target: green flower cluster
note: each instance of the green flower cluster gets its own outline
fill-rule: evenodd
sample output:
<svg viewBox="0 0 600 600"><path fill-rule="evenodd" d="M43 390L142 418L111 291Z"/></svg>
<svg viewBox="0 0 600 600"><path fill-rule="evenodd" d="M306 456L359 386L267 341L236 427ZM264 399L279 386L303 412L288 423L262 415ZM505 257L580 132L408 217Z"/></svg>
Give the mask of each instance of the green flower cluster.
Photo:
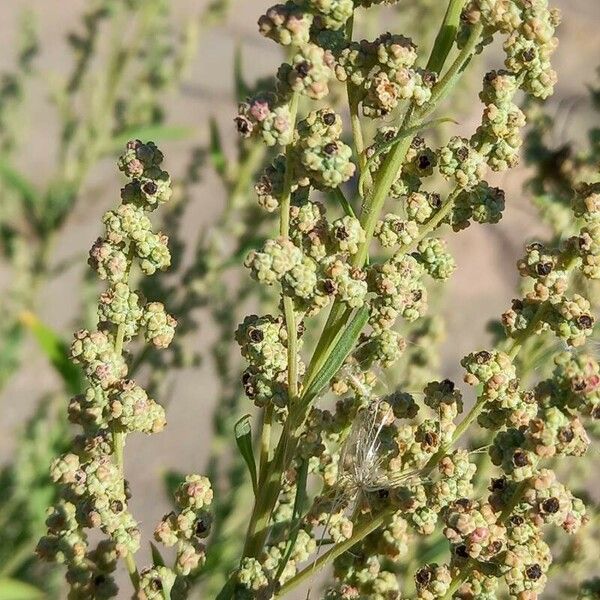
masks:
<svg viewBox="0 0 600 600"><path fill-rule="evenodd" d="M263 409L263 431L258 491L244 554L228 588L234 598L282 596L310 575L311 567L299 568L325 537L332 549L316 560L319 567L333 560L335 580L325 598L399 599L402 563L414 538L444 534L451 558L420 566L415 573L416 598L427 600L457 598L492 600L503 581L513 599L534 600L544 588L551 559L543 528L552 524L573 535L586 520L584 505L543 463L547 458L584 455L590 442L583 419L598 414L600 378L596 360L585 355L559 356L552 376L528 388L515 359L524 344L548 330L571 346L582 345L594 325L591 304L574 282L573 274L597 279L600 190L596 184L581 187L572 214L583 222L580 231L555 249L532 243L517 268L528 286L503 317L507 345L468 354L462 361L467 385L477 386L477 402L459 424L463 408L462 394L452 381L419 374L420 392L379 393L382 371L393 366L407 349L406 330L425 343L439 335L433 319L412 327L427 311L426 276L445 282L457 266L438 230L444 224L459 232L473 222L495 224L503 217L505 193L485 181L487 170L500 171L516 166L526 117L514 100L519 91L541 99L551 94L555 76L550 65L558 16L543 0L471 0L451 26L445 20L427 64L408 37L385 32L373 40L352 41L353 8L384 2L332 0L295 0L270 8L258 23L262 34L292 49L290 61L280 66L276 93L257 95L244 104L236 120L243 136L258 132L268 146L278 142L286 148L263 173L256 188L259 205L269 212L280 209L279 234L248 254L245 263L255 280L280 291L280 314L247 317L235 334L248 365L242 380L247 396ZM434 123L429 117L475 55L499 33L504 37L505 64L485 76L479 97L484 111L476 132L430 147L422 133ZM321 101L341 82L349 101L354 148L347 145L341 115ZM483 468L475 454L459 446L473 422L483 429L490 466ZM332 305L320 337L303 336L312 318ZM360 215L345 194L355 172L352 151L357 156ZM365 141L360 112L368 118L393 120L398 126L376 124L373 137ZM452 186L446 198L423 185L437 173ZM340 203L344 216L330 213L340 209L312 198L318 190ZM279 135L271 135L274 110L287 114ZM279 443L271 444L273 414L282 424ZM335 405L317 405L327 391L339 397ZM306 367L300 355L306 344L315 347ZM490 471L489 494L474 491L487 477ZM389 211L386 200L399 199L399 211ZM454 26L460 30L455 40L446 39ZM319 101L318 108L304 106L309 99ZM381 250L371 253L374 238ZM449 54L454 41L459 52Z"/></svg>
<svg viewBox="0 0 600 600"><path fill-rule="evenodd" d="M390 194L393 198L405 200L408 208L409 199L414 196L419 200L427 202L430 208L430 212L420 220L409 214L411 218L421 223L427 220L439 202L439 196L437 200L425 191L419 194L424 179L433 175L438 159L435 151L428 147L423 137L415 136L412 140L402 167L391 187ZM364 151L369 161L368 165L372 175L376 172L389 152L389 146L397 139L398 128L385 126L378 129L372 144ZM415 207L414 211L419 212Z"/></svg>
<svg viewBox="0 0 600 600"><path fill-rule="evenodd" d="M116 210L108 211L102 219L107 233L94 244L90 254L90 264L110 286L99 297L97 330L77 332L71 348L71 360L83 368L88 388L69 403L69 419L83 430L74 440L71 450L55 460L51 468L51 475L60 492L59 501L49 510L47 535L40 540L37 551L42 558L66 564L70 599L107 598L117 595L114 574L118 559L124 559L128 565L135 565L133 557L140 545L140 530L128 507L130 493L123 471L123 449L125 435L137 432L149 434L160 432L166 424L164 409L135 381L127 378L128 368L123 352L125 343L142 334L147 342L165 349L173 339L176 323L160 302L145 302L141 294L130 287L130 272L135 261L145 275L169 267L170 259L166 236L154 233L147 214L169 199L171 192L169 175L159 167L164 157L153 143L128 142L124 155L119 159L119 168L130 179L121 192L122 203ZM181 517L178 526L181 539L175 572L159 564L133 576L134 568L129 568L135 587L135 599L163 598L163 591L173 588L176 573L186 575L196 568L202 555L199 545L190 540ZM212 493L205 478L189 477L180 492L180 506L187 519L190 510L197 519L208 520L198 503L210 504ZM99 530L105 536L93 546L87 530Z"/></svg>
<svg viewBox="0 0 600 600"><path fill-rule="evenodd" d="M299 179L306 177L312 186L319 189L335 188L350 179L354 173L355 167L351 160L353 150L339 139L341 132L341 121L338 115L327 109L323 109L309 114L306 119L298 124L298 140L294 148L297 161L295 168L296 174Z"/></svg>
<svg viewBox="0 0 600 600"><path fill-rule="evenodd" d="M186 576L197 571L205 562L205 548L201 541L209 535L212 522L212 516L208 509L212 503L213 493L209 480L205 477L197 475L186 476L185 481L179 486L175 494L177 510L165 515L155 530L154 536L156 540L168 547L176 546L177 551L174 569L174 575Z"/></svg>
<svg viewBox="0 0 600 600"><path fill-rule="evenodd" d="M401 101L411 101L420 106L428 102L431 96L431 90L437 79L435 73L415 67L417 56L417 49L412 40L403 36L384 33L373 41L350 42L339 54L335 70L338 80L343 82L350 80L357 90L358 97L362 102L364 116L375 118L385 116L395 109Z"/></svg>
<svg viewBox="0 0 600 600"><path fill-rule="evenodd" d="M598 274L588 266L597 262L599 246L582 244L581 239L585 240L598 221L598 213L595 207L599 197L597 185L584 185L577 192L573 205L574 214L582 219L585 224L580 228L580 235L570 238L556 248L547 248L541 243L530 244L527 248L525 257L518 262L519 273L529 282L531 290L521 299L513 300L512 307L503 314L503 322L509 336L516 337L532 328L538 331L551 330L568 345L575 347L583 344L592 331L595 321L589 300L577 293L570 293L570 275L576 268L589 280L597 279Z"/></svg>
<svg viewBox="0 0 600 600"><path fill-rule="evenodd" d="M547 0L534 0L523 2L516 2L501 0L471 0L465 12L465 22L470 24L481 23L484 27L484 33L487 41L491 40L493 34L499 32L505 36L503 48L506 55L505 65L507 70L514 74L523 90L536 97L544 99L551 95L556 81L556 74L551 65L551 56L559 43L554 34L560 22L560 12L556 9L549 9Z"/></svg>

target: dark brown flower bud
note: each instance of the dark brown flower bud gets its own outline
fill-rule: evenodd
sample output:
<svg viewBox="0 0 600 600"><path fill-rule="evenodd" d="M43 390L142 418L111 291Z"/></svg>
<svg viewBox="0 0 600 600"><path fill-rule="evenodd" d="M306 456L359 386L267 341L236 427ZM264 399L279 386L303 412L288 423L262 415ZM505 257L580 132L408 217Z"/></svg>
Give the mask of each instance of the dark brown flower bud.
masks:
<svg viewBox="0 0 600 600"><path fill-rule="evenodd" d="M302 62L298 64L295 68L297 72L301 78L305 78L309 73L311 68L311 64L306 61L302 61Z"/></svg>
<svg viewBox="0 0 600 600"><path fill-rule="evenodd" d="M528 566L525 572L526 572L527 577L531 580L537 580L541 577L543 573L541 568L539 564L535 563L535 564Z"/></svg>
<svg viewBox="0 0 600 600"><path fill-rule="evenodd" d="M585 314L580 316L577 320L578 325L585 329L591 329L593 325L594 321L593 317Z"/></svg>
<svg viewBox="0 0 600 600"><path fill-rule="evenodd" d="M248 336L251 342L255 343L259 343L263 341L264 339L264 335L263 331L257 328L250 328L248 332Z"/></svg>
<svg viewBox="0 0 600 600"><path fill-rule="evenodd" d="M475 359L478 365L479 364L484 364L490 361L492 357L492 356L489 352L484 350L477 353L476 352Z"/></svg>
<svg viewBox="0 0 600 600"><path fill-rule="evenodd" d="M513 456L513 462L516 467L526 467L529 463L529 459L527 454L523 451L517 450Z"/></svg>
<svg viewBox="0 0 600 600"><path fill-rule="evenodd" d="M323 290L327 295L334 295L337 290L337 286L335 282L333 280L329 279L325 279L322 284Z"/></svg>
<svg viewBox="0 0 600 600"><path fill-rule="evenodd" d="M416 583L422 586L425 586L431 581L432 575L431 571L427 568L422 568L417 571L415 575L415 579Z"/></svg>
<svg viewBox="0 0 600 600"><path fill-rule="evenodd" d="M549 275L552 271L553 267L552 263L548 262L549 263L537 263L535 271L536 269L537 274L541 276L545 276Z"/></svg>
<svg viewBox="0 0 600 600"><path fill-rule="evenodd" d="M418 156L417 164L419 169L422 170L428 169L431 165L431 160L429 156L425 154Z"/></svg>
<svg viewBox="0 0 600 600"><path fill-rule="evenodd" d="M149 195L153 195L157 192L158 188L156 183L153 181L147 181L142 187L143 191L147 194Z"/></svg>
<svg viewBox="0 0 600 600"><path fill-rule="evenodd" d="M326 144L323 149L325 153L329 155L333 155L337 150L337 145L335 142L331 142L327 144Z"/></svg>
<svg viewBox="0 0 600 600"><path fill-rule="evenodd" d="M552 497L547 499L542 502L542 508L544 512L551 514L557 513L560 507L560 502L556 497Z"/></svg>
<svg viewBox="0 0 600 600"><path fill-rule="evenodd" d="M331 126L335 123L336 117L334 113L326 113L323 117L323 122L327 125Z"/></svg>
<svg viewBox="0 0 600 600"><path fill-rule="evenodd" d="M498 477L500 478L495 478L491 480L490 491L503 491L506 489L507 485L507 479L504 477Z"/></svg>

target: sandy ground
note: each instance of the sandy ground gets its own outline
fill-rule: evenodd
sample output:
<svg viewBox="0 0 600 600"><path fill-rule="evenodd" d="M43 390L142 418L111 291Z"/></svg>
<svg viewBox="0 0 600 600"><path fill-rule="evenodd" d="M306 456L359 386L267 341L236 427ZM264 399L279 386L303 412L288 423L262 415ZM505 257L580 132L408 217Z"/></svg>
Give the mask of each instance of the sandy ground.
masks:
<svg viewBox="0 0 600 600"><path fill-rule="evenodd" d="M462 308L447 314L449 333L444 370L452 374L460 357L485 342L485 323L506 308L517 278L513 265L525 241L543 230L531 215L519 190L525 173L517 171L501 180L507 191L507 209L503 221L495 227L473 227L453 238L452 245L459 267L448 288L448 305ZM210 436L210 412L214 404L215 380L208 360L199 370L183 372L178 380L168 412L169 426L165 433L150 439L137 438L128 443L127 470L134 492L133 511L141 518L146 535L163 512L166 502L158 475L169 467L202 473L206 445ZM266 0L239 0L227 25L204 33L185 92L170 104L171 122L194 128L194 143L206 141L208 116L214 115L228 132L235 107L232 96L231 64L235 45L241 44L245 54L247 79L272 73L280 61L272 44L255 33L255 19L270 3ZM589 115L576 104L586 95L585 84L592 81L600 56L600 4L593 0L559 0L554 3L563 9L564 23L560 32L561 43L555 61L559 76L557 92L551 102L552 110L565 118L564 136L581 129ZM23 6L32 6L38 14L43 50L39 63L41 71L63 73L67 71L65 33L75 27L86 2L79 0L40 3L23 0L6 0L0 4L0 70L10 66L17 14ZM0 461L10 460L14 435L33 410L42 393L53 388L56 381L51 369L30 343L23 367L15 376L1 398L2 416L0 423ZM55 262L84 253L99 231L99 217L114 201L116 186L113 165L107 160L92 171L82 198L55 250ZM68 336L79 305L75 285L80 271L74 270L43 288L39 312L42 319ZM49 176L57 131L53 115L49 119L41 88L40 97L30 105L29 120L36 141L28 146L24 158L42 182ZM208 170L196 193L190 218L186 220L184 236L192 236L215 220L222 205L222 192ZM188 143L172 143L165 146L169 166L176 172L184 166ZM179 17L199 10L206 2L171 0ZM211 341L210 328L203 329L198 341L203 348ZM7 275L0 269L0 286Z"/></svg>

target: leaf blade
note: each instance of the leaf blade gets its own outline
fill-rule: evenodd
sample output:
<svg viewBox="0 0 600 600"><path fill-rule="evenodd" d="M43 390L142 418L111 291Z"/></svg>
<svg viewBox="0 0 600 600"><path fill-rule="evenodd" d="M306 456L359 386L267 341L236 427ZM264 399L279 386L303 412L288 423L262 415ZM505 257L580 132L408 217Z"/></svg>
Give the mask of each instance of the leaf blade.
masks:
<svg viewBox="0 0 600 600"><path fill-rule="evenodd" d="M302 403L305 407L315 398L320 394L325 387L337 372L353 348L355 343L367 322L369 315L368 307L362 306L355 314L352 319L339 338L325 362L305 391L302 395Z"/></svg>
<svg viewBox="0 0 600 600"><path fill-rule="evenodd" d="M73 394L81 393L82 385L82 376L80 371L69 359L69 350L68 345L63 338L52 329L39 320L39 318L31 312L25 311L20 315L20 319L24 326L31 331L38 344L54 368L63 380L68 390Z"/></svg>
<svg viewBox="0 0 600 600"><path fill-rule="evenodd" d="M250 415L245 415L237 421L234 427L234 432L237 446L247 466L250 473L254 493L256 496L258 485L258 479L252 441L252 432L251 428Z"/></svg>

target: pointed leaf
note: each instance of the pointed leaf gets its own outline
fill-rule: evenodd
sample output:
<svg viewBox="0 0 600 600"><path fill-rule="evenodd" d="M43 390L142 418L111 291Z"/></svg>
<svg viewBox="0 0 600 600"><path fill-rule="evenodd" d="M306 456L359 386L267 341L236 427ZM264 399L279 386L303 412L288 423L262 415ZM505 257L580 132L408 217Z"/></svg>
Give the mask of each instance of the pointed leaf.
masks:
<svg viewBox="0 0 600 600"><path fill-rule="evenodd" d="M0 177L4 182L6 186L10 188L21 196L29 211L31 211L41 203L42 197L36 189L31 181L5 161L0 159Z"/></svg>
<svg viewBox="0 0 600 600"><path fill-rule="evenodd" d="M330 190L329 193L332 199L338 202L346 215L355 218L356 216L355 212L352 206L339 186Z"/></svg>
<svg viewBox="0 0 600 600"><path fill-rule="evenodd" d="M238 45L235 50L234 61L234 88L237 100L240 101L244 101L249 91L248 87L243 77L243 67L242 50L241 45Z"/></svg>
<svg viewBox="0 0 600 600"><path fill-rule="evenodd" d="M242 456L248 467L252 482L254 493L256 494L258 485L256 463L253 450L252 439L251 420L250 415L246 415L237 421L234 427L234 431L236 442Z"/></svg>
<svg viewBox="0 0 600 600"><path fill-rule="evenodd" d="M308 473L308 460L303 460L300 465L297 471L297 486L292 517L292 523L286 550L278 569L277 574L275 579L278 580L284 571L293 551L302 522L302 512L303 508L306 503L307 493L306 489Z"/></svg>
<svg viewBox="0 0 600 600"><path fill-rule="evenodd" d="M21 323L31 331L39 345L55 369L59 373L70 393L75 394L79 393L82 388L82 376L79 369L69 360L69 347L65 340L49 327L43 323L31 312L25 311L20 315Z"/></svg>
<svg viewBox="0 0 600 600"><path fill-rule="evenodd" d="M154 566L159 566L163 567L166 566L163 558L160 552L156 546L153 542L149 542L151 550L151 554Z"/></svg>
<svg viewBox="0 0 600 600"><path fill-rule="evenodd" d="M368 307L362 306L356 313L348 325L344 330L324 364L302 395L302 402L306 406L321 393L338 371L347 357L354 347L355 343L367 322L369 315Z"/></svg>

